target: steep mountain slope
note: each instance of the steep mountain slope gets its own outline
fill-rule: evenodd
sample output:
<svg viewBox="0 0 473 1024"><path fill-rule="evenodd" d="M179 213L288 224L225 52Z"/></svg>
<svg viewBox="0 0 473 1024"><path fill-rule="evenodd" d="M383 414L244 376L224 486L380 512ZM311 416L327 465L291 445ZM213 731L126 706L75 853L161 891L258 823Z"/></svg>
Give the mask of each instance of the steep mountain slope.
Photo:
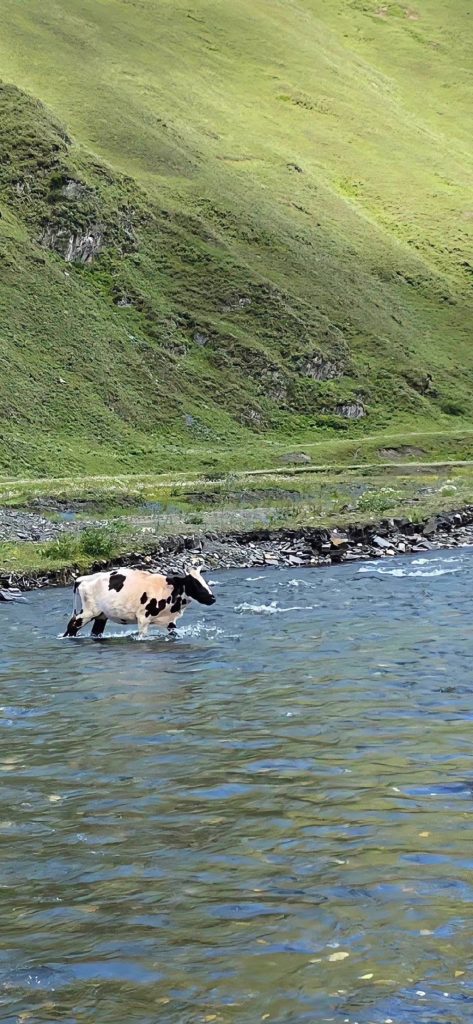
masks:
<svg viewBox="0 0 473 1024"><path fill-rule="evenodd" d="M129 469L175 465L186 445L249 444L255 432L304 437L342 429L371 432L386 425L444 425L471 417L473 373L471 273L473 130L470 14L466 4L426 0L419 7L362 0L242 0L237 6L221 0L50 0L4 0L0 53L5 84L0 91L0 412L3 421L0 466L14 472Z"/></svg>

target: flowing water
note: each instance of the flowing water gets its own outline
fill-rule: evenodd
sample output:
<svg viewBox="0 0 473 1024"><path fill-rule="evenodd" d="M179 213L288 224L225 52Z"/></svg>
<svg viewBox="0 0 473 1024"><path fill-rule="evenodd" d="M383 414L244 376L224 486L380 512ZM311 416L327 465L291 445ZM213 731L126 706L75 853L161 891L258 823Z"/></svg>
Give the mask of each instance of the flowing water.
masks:
<svg viewBox="0 0 473 1024"><path fill-rule="evenodd" d="M141 643L115 626L105 641L57 639L70 611L71 591L53 590L31 594L27 603L0 605L1 869L0 1021L12 1024L59 1021L65 1024L254 1024L265 1019L272 1024L385 1024L469 1024L473 1017L473 551L466 550L320 570L235 571L215 574L218 602L211 610L193 605L182 621L178 639L157 636Z"/></svg>

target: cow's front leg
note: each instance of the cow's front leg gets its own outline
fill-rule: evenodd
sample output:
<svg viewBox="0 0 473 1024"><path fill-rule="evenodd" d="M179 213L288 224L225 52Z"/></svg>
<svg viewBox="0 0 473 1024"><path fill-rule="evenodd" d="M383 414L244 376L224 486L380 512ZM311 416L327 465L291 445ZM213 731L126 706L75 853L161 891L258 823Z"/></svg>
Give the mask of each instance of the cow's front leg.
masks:
<svg viewBox="0 0 473 1024"><path fill-rule="evenodd" d="M171 635L175 635L176 629L176 623L174 622L170 622L167 627L168 631Z"/></svg>

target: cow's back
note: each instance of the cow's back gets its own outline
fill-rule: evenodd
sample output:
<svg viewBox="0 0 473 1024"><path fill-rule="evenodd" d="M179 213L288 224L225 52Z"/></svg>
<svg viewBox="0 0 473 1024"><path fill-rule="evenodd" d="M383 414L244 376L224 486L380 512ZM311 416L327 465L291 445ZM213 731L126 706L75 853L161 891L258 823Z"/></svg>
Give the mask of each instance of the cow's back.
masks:
<svg viewBox="0 0 473 1024"><path fill-rule="evenodd" d="M130 623L138 621L144 610L150 609L150 617L155 617L152 613L170 589L165 576L129 568L118 568L81 577L76 581L83 609L86 613L107 618L120 623Z"/></svg>

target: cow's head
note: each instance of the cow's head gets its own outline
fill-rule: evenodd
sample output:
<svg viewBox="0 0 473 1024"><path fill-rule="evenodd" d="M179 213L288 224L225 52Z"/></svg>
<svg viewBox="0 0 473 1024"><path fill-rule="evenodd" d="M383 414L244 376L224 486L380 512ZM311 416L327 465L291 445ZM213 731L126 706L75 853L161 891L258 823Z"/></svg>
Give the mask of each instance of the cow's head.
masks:
<svg viewBox="0 0 473 1024"><path fill-rule="evenodd" d="M184 580L185 582L185 591L188 597L195 600L200 603L206 605L211 605L215 603L216 599L202 575L202 567L186 567Z"/></svg>

